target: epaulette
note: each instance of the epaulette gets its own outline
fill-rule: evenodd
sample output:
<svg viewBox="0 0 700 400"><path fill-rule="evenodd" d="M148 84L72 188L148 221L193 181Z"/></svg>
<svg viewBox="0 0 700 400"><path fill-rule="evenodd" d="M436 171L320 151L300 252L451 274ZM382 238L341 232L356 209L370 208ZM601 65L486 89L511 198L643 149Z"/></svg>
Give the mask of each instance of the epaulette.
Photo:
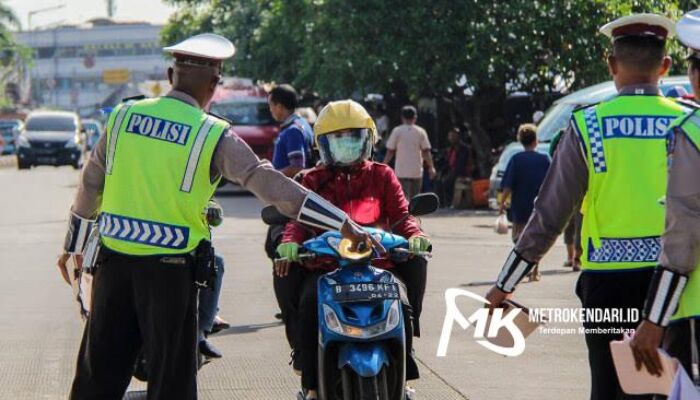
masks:
<svg viewBox="0 0 700 400"><path fill-rule="evenodd" d="M222 116L209 111L207 114L214 117L222 120L230 125L234 125L233 121L229 120L229 119Z"/></svg>
<svg viewBox="0 0 700 400"><path fill-rule="evenodd" d="M679 104L686 107L690 108L691 110L695 110L700 108L700 105L692 100L683 98L673 98L674 101Z"/></svg>
<svg viewBox="0 0 700 400"><path fill-rule="evenodd" d="M137 95L135 96L127 97L122 99L121 102L125 103L126 102L131 101L142 100L146 98L146 96L144 95Z"/></svg>
<svg viewBox="0 0 700 400"><path fill-rule="evenodd" d="M575 112L591 107L596 106L602 102L597 102L595 103L586 104L578 106L573 109L572 113Z"/></svg>

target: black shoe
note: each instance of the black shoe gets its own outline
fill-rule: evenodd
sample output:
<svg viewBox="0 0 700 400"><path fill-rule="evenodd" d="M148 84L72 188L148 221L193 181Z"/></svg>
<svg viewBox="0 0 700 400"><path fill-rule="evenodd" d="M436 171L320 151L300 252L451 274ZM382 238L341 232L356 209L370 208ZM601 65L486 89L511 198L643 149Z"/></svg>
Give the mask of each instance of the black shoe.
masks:
<svg viewBox="0 0 700 400"><path fill-rule="evenodd" d="M207 358L221 358L223 355L212 343L207 340L203 340L199 342L199 350L201 354Z"/></svg>

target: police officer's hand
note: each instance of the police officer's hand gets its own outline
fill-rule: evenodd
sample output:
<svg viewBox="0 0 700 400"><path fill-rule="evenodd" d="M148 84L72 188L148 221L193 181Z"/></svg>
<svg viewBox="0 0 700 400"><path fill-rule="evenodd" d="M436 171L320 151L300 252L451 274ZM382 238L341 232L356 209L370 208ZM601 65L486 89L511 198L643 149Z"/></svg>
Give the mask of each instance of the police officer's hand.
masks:
<svg viewBox="0 0 700 400"><path fill-rule="evenodd" d="M287 276L289 272L290 264L299 261L299 244L292 242L288 243L282 243L277 246L276 251L281 259L275 261L274 267L275 273L278 277L283 277Z"/></svg>
<svg viewBox="0 0 700 400"><path fill-rule="evenodd" d="M664 336L664 328L648 321L644 320L639 326L634 335L631 344L637 370L641 370L642 366L646 367L649 373L656 376L660 376L663 372L663 367L659 356L658 349Z"/></svg>
<svg viewBox="0 0 700 400"><path fill-rule="evenodd" d="M69 276L69 273L73 273L73 271L68 271L67 263L72 254L66 253L62 253L58 258L57 262L57 266L62 277L69 285L71 284ZM83 255L75 255L78 268L82 268L83 259Z"/></svg>
<svg viewBox="0 0 700 400"><path fill-rule="evenodd" d="M380 242L361 227L351 220L347 219L340 231L343 237L351 241L351 245L348 250L351 252L362 252L366 251L367 246L374 247L381 255L387 252Z"/></svg>
<svg viewBox="0 0 700 400"><path fill-rule="evenodd" d="M501 308L505 301L512 298L512 293L508 293L504 292L494 285L488 292L485 297L488 302L487 306L489 309L490 314L494 308Z"/></svg>
<svg viewBox="0 0 700 400"><path fill-rule="evenodd" d="M220 205L216 201L210 200L206 209L206 218L209 225L216 227L220 225L223 221L223 210Z"/></svg>

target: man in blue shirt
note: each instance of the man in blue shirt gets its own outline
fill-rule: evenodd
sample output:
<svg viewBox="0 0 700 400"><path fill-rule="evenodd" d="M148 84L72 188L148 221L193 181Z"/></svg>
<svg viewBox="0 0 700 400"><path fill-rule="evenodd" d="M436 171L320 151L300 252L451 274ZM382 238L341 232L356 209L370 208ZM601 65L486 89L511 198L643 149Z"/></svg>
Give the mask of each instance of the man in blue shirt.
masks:
<svg viewBox="0 0 700 400"><path fill-rule="evenodd" d="M294 88L286 83L273 88L268 97L268 104L272 117L280 123L280 133L275 144L272 163L274 167L288 177L293 177L303 169L313 167L315 163L312 150L314 140L313 131L307 121L295 112L298 105L298 95ZM290 269L289 274L283 277L273 274L273 286L278 305L281 311L276 317L283 320L287 339L292 350L292 366L297 372L301 369L299 357L294 356L297 328L299 295L304 277L304 269L296 267ZM279 257L276 251L284 230L284 225L274 225L269 227L265 245L266 252L269 258L273 260Z"/></svg>
<svg viewBox="0 0 700 400"><path fill-rule="evenodd" d="M280 123L281 130L275 145L272 163L275 168L291 178L302 170L313 166L313 155L312 151L313 141L313 131L305 119L295 113L298 103L298 95L294 88L286 83L273 88L268 97L269 108L273 118Z"/></svg>
<svg viewBox="0 0 700 400"><path fill-rule="evenodd" d="M502 194L500 208L501 215L505 212L507 199L511 196L510 215L513 227L512 232L513 243L517 241L532 213L535 199L543 182L551 161L548 156L537 152L536 148L538 143L537 139L536 126L532 124L524 124L519 127L517 136L519 142L524 146L524 151L513 156L509 162L501 183ZM535 267L530 276L530 280L539 280L539 268Z"/></svg>

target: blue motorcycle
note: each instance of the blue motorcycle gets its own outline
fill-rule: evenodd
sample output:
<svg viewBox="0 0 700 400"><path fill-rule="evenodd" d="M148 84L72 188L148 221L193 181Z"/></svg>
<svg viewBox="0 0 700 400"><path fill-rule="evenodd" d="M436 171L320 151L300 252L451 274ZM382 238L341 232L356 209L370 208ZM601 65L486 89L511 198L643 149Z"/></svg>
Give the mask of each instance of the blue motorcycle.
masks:
<svg viewBox="0 0 700 400"><path fill-rule="evenodd" d="M304 261L320 257L334 259L338 265L337 269L320 277L318 283L319 345L319 400L406 400L405 387L405 350L406 342L402 302L405 297L405 287L391 272L371 266L377 255L372 249L359 253L349 252L349 242L345 241L339 232L327 232L305 242L300 250L300 260ZM387 251L382 257L404 262L409 256L408 242L405 238L379 229L365 228ZM438 207L437 196L431 193L417 196L412 200L409 209L410 214L415 216L433 213ZM263 219L267 224L280 223L280 214L273 208L266 208L263 212ZM418 256L431 256L426 252Z"/></svg>

